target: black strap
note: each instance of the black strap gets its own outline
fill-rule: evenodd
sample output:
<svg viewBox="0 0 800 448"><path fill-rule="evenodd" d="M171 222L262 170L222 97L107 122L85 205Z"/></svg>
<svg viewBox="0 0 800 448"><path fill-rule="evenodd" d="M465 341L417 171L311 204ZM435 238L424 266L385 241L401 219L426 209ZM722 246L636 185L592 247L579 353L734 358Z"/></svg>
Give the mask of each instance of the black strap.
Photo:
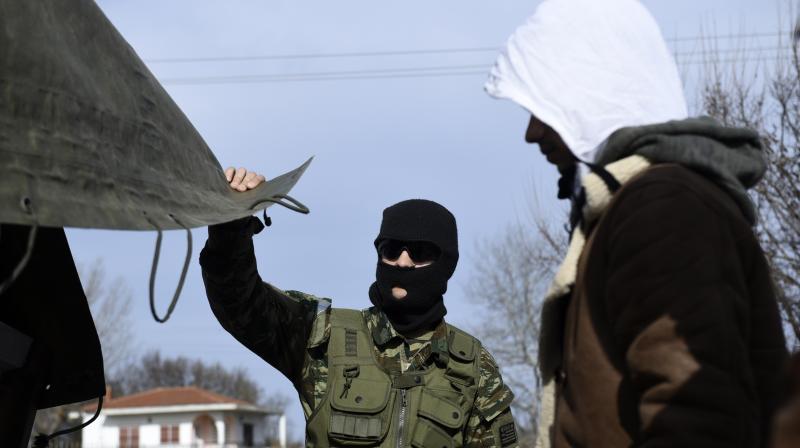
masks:
<svg viewBox="0 0 800 448"><path fill-rule="evenodd" d="M570 223L569 232L570 236L581 223L583 219L583 209L587 200L585 188L581 187L579 191L573 195L572 206L570 212ZM608 171L602 166L596 164L585 162L580 162L584 164L605 183L612 195L618 191L621 187L621 183Z"/></svg>
<svg viewBox="0 0 800 448"><path fill-rule="evenodd" d="M586 162L583 162L590 170L601 178L604 182L612 194L621 188L621 185L617 179L603 167L599 165Z"/></svg>

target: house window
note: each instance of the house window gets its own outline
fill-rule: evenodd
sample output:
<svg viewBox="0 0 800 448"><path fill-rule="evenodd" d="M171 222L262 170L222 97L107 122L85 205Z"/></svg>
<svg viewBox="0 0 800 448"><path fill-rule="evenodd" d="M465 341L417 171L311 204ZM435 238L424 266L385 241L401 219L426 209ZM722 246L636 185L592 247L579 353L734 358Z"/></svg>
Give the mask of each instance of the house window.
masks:
<svg viewBox="0 0 800 448"><path fill-rule="evenodd" d="M119 434L119 448L139 448L139 427L120 427Z"/></svg>
<svg viewBox="0 0 800 448"><path fill-rule="evenodd" d="M161 430L160 442L163 444L179 444L179 425L162 425L160 430Z"/></svg>

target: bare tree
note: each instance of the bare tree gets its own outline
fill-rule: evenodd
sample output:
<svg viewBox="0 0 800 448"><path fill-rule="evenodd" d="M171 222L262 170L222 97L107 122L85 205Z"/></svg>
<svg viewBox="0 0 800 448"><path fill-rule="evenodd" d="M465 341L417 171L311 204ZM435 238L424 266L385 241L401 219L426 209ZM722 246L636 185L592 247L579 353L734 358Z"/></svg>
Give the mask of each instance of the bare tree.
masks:
<svg viewBox="0 0 800 448"><path fill-rule="evenodd" d="M102 262L98 260L94 262L90 268L80 267L79 272L95 324L101 344L105 371L110 373L123 366L131 354L133 338L130 310L132 302L132 293L122 277L117 277L109 282L106 277Z"/></svg>
<svg viewBox="0 0 800 448"><path fill-rule="evenodd" d="M78 267L79 274L101 344L106 376L120 368L128 358L132 345L132 323L129 312L132 300L132 294L122 278L118 277L109 281L104 271L102 261L97 260L88 269L82 266ZM81 404L77 403L40 410L37 413L32 435L39 433L49 434L59 429L79 423L67 421L70 412L79 408Z"/></svg>
<svg viewBox="0 0 800 448"><path fill-rule="evenodd" d="M119 369L117 375L109 381L116 395L135 393L158 387L177 387L194 386L224 395L261 405L275 411L284 411L289 399L280 395L267 397L259 386L243 368L227 368L218 363L209 363L180 356L172 358L162 357L158 351L150 351L137 360L131 362L123 369Z"/></svg>
<svg viewBox="0 0 800 448"><path fill-rule="evenodd" d="M759 240L771 266L783 318L793 345L797 347L800 342L800 56L798 45L800 29L796 28L792 36L787 32L780 42L775 64L757 65L747 63L748 58L740 58L737 62L722 64L718 58L710 57L703 69L704 84L700 100L704 112L727 125L753 128L762 135L768 167L766 175L754 190L752 196L758 208L760 221L757 230Z"/></svg>
<svg viewBox="0 0 800 448"><path fill-rule="evenodd" d="M502 368L504 379L515 393L514 409L523 442L532 442L537 425L540 378L538 367L538 340L542 299L567 246L567 233L550 225L540 218L534 218L532 224L526 225L519 224L511 225L498 238L479 243L471 278L466 289L468 297L483 308L482 322L475 332L491 352Z"/></svg>

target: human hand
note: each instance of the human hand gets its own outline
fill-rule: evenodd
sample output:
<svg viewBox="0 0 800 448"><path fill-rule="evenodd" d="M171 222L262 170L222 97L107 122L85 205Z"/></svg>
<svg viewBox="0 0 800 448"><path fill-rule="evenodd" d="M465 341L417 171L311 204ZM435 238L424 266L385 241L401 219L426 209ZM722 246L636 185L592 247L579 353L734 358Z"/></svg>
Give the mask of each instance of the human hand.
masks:
<svg viewBox="0 0 800 448"><path fill-rule="evenodd" d="M245 168L239 168L237 169L230 167L225 170L226 179L229 183L231 188L241 192L256 188L256 187L266 180L264 176L253 171L249 171Z"/></svg>

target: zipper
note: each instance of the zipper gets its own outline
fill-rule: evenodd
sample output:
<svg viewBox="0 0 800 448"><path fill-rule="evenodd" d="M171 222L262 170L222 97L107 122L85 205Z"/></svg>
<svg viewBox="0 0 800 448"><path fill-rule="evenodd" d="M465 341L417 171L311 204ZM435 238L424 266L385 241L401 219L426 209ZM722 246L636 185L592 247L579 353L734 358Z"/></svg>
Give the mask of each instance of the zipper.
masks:
<svg viewBox="0 0 800 448"><path fill-rule="evenodd" d="M406 389L400 389L399 391L401 396L400 409L398 415L398 435L397 448L404 448L403 434L404 436L404 429L408 404L406 394L407 394Z"/></svg>

